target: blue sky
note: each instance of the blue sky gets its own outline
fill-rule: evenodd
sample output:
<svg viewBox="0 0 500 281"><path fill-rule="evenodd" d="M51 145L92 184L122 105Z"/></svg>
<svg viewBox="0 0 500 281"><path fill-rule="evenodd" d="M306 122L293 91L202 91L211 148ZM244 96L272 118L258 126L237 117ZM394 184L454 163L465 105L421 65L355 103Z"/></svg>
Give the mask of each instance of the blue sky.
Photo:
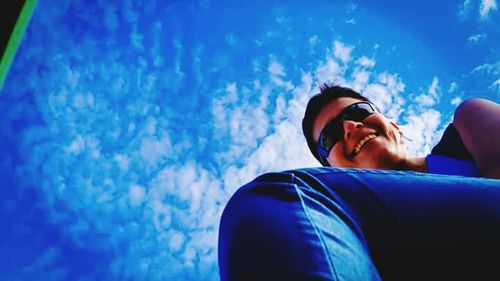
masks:
<svg viewBox="0 0 500 281"><path fill-rule="evenodd" d="M319 83L332 82L352 87L366 94L392 119L398 122L412 142L409 152L418 156L428 153L451 118L455 107L463 100L473 97L484 97L500 102L499 14L496 0L418 1L295 1L186 1L42 1L37 7L0 94L0 157L1 212L0 276L14 280L218 280L217 247L218 222L225 203L237 188L262 173L318 165L309 153L301 132L300 124L308 98L317 92Z"/></svg>

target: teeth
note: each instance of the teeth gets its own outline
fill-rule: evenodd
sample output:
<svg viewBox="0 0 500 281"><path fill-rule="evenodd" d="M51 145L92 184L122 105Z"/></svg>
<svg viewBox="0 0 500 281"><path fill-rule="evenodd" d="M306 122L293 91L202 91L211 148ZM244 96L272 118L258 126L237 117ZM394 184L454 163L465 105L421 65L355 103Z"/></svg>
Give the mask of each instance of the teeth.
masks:
<svg viewBox="0 0 500 281"><path fill-rule="evenodd" d="M356 146L354 150L354 153L355 155L358 154L362 146L368 141L378 136L374 134L370 134L361 140Z"/></svg>

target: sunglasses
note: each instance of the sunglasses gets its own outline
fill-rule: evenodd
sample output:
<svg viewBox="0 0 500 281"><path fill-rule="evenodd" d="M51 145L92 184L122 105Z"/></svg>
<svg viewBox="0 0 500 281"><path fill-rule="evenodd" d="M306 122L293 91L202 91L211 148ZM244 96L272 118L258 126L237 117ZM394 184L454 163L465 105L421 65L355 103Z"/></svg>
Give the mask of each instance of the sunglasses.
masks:
<svg viewBox="0 0 500 281"><path fill-rule="evenodd" d="M324 165L329 163L326 160L331 150L337 142L344 138L343 121L346 120L350 120L358 122L362 121L369 116L374 113L379 112L374 105L368 102L358 102L348 106L334 119L329 122L323 129L320 134L317 146L317 151Z"/></svg>

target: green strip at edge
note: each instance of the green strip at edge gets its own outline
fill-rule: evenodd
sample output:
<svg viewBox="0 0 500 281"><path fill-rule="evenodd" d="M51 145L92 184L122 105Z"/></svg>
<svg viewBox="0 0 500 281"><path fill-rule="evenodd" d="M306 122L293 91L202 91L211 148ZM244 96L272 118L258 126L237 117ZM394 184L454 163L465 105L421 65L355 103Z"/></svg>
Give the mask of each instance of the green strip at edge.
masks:
<svg viewBox="0 0 500 281"><path fill-rule="evenodd" d="M26 0L23 6L20 14L17 20L10 37L8 42L4 53L0 61L0 89L2 89L4 80L7 74L11 64L25 32L26 28L29 23L36 5L37 0Z"/></svg>

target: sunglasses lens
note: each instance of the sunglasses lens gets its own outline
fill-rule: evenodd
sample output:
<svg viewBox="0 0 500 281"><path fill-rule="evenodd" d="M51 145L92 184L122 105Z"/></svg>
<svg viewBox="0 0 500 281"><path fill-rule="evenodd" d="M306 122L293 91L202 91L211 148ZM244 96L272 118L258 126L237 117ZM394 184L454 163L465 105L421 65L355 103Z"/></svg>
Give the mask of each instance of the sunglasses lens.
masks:
<svg viewBox="0 0 500 281"><path fill-rule="evenodd" d="M340 115L340 116L330 122L323 130L320 136L319 145L322 149L320 152L324 158L328 157L329 152L336 143L343 138L343 128L342 124L343 120L350 120L358 122L362 121L367 117L377 111L372 105L366 102L361 102L353 104L345 109Z"/></svg>
<svg viewBox="0 0 500 281"><path fill-rule="evenodd" d="M335 143L339 141L342 135L343 131L339 124L338 120L334 120L336 121L329 124L328 125L323 132L321 136L321 145L325 150L329 151L333 147Z"/></svg>
<svg viewBox="0 0 500 281"><path fill-rule="evenodd" d="M370 105L366 103L358 103L358 104L351 105L353 106L347 108L343 113L343 115L344 119L351 120L358 122L362 121L363 120L370 115L375 112L374 108Z"/></svg>

